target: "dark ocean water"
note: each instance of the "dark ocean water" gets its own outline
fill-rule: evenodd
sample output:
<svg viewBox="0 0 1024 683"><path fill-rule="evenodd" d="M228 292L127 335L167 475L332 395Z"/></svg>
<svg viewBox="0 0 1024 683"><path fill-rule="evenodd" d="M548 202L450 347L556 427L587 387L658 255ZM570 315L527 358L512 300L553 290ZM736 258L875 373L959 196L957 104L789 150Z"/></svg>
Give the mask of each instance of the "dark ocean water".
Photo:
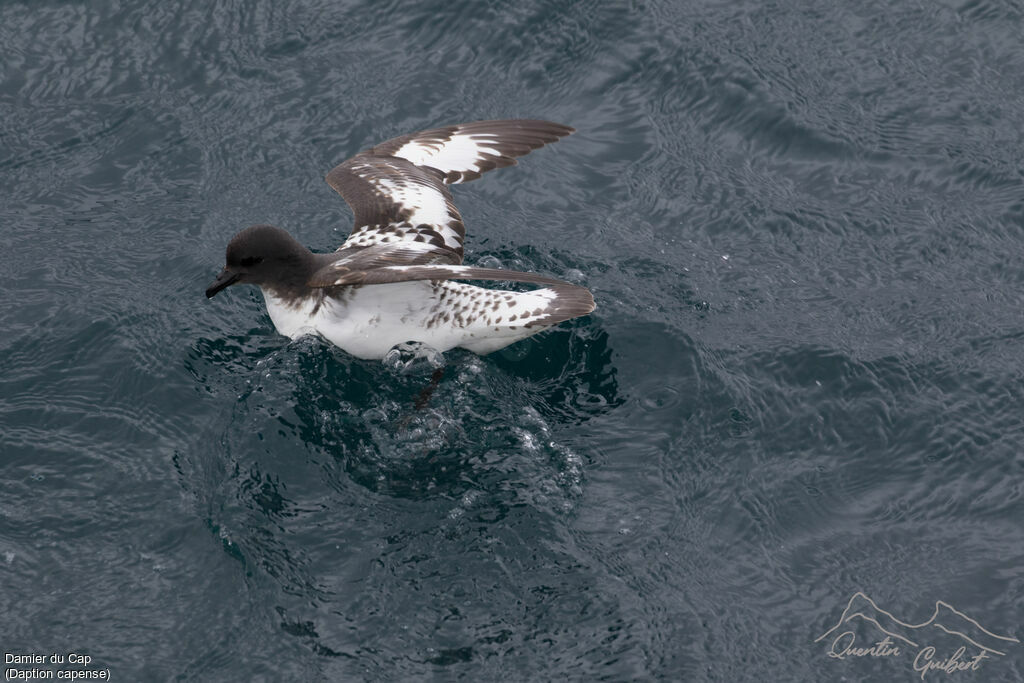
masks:
<svg viewBox="0 0 1024 683"><path fill-rule="evenodd" d="M65 664L5 664L5 671L108 670L115 681L600 680L745 681L922 680L918 667L954 657L974 669L924 672L926 681L1022 681L1024 601L1024 9L1009 0L955 2L282 2L5 2L0 5L0 492L0 647L6 655L62 654ZM412 408L429 375L355 359L317 339L288 340L275 333L257 290L236 288L209 302L203 296L233 232L256 221L283 225L316 251L333 250L348 232L352 214L322 179L336 162L389 137L441 124L520 115L570 123L578 133L454 192L468 229L467 260L578 278L596 294L596 313L491 356L449 352L444 379L424 411ZM885 628L900 651L846 652L882 640Z"/></svg>

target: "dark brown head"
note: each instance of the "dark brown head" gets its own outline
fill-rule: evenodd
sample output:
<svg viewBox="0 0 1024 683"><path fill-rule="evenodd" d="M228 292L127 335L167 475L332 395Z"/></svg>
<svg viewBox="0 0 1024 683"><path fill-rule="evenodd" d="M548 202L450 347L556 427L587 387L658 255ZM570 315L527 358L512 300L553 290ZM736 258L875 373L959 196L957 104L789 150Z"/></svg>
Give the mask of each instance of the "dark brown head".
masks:
<svg viewBox="0 0 1024 683"><path fill-rule="evenodd" d="M206 290L206 297L211 298L222 290L234 284L252 284L268 288L282 294L295 294L300 293L316 266L314 255L284 230L270 225L253 225L235 235L227 246L225 267Z"/></svg>

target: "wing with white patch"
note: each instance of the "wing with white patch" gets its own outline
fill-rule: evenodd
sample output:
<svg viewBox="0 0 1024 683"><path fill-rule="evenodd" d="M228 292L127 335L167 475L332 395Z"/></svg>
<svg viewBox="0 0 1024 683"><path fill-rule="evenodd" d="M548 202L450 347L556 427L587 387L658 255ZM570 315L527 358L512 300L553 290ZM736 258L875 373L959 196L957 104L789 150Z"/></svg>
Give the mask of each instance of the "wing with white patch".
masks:
<svg viewBox="0 0 1024 683"><path fill-rule="evenodd" d="M461 217L454 205L450 194L435 172L418 167L405 159L373 157L361 154L331 170L326 180L348 203L354 214L353 232L339 250L402 242L429 244L449 263L462 263L464 231Z"/></svg>
<svg viewBox="0 0 1024 683"><path fill-rule="evenodd" d="M368 150L373 156L392 156L405 159L417 165L436 169L443 174L445 183L452 184L474 180L487 171L516 164L515 159L573 132L571 127L543 120L511 119L473 122L433 129L395 138Z"/></svg>
<svg viewBox="0 0 1024 683"><path fill-rule="evenodd" d="M327 182L346 200L355 215L354 231L339 250L402 242L414 242L432 245L439 260L455 264L462 263L465 228L446 185L475 179L488 170L516 164L514 159L574 131L570 127L539 120L497 120L470 123L434 129L392 139L363 152L333 169L327 176Z"/></svg>

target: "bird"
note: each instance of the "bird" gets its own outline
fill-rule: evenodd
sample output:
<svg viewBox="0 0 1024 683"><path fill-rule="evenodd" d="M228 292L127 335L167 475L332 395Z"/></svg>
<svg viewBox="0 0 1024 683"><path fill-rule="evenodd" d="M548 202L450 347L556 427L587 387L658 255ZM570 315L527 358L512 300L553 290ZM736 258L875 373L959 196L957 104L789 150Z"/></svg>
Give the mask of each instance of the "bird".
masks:
<svg viewBox="0 0 1024 683"><path fill-rule="evenodd" d="M517 164L515 159L574 132L571 127L543 120L503 119L444 126L393 138L359 153L330 170L325 181L342 196L354 215L354 227L345 242L333 253L313 253L284 229L263 223L240 230L227 244L224 268L204 292L209 299L233 284L254 284L261 289L270 318L279 333L292 339L316 333L349 354L361 359L381 359L396 345L415 341L443 352L459 347L483 356L570 319L589 314L596 306L587 288L545 275L501 269L463 265L465 226L447 186L475 180L488 171ZM496 290L466 283L461 280L520 282L543 286L529 291Z"/></svg>

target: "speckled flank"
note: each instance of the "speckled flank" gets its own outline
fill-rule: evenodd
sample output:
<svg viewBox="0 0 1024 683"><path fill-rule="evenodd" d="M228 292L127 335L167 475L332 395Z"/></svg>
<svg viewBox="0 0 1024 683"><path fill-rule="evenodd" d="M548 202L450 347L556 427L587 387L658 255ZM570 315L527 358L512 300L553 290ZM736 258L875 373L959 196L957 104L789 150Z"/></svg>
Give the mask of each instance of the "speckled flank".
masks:
<svg viewBox="0 0 1024 683"><path fill-rule="evenodd" d="M524 292L492 290L452 281L412 281L365 287L345 287L317 301L313 296L295 306L264 292L271 318L280 332L294 338L305 334L318 333L352 355L363 358L381 358L393 345L407 341L422 341L441 351L462 347L480 353L488 353L543 330L560 321L586 314L593 309L593 301L586 289L569 285Z"/></svg>
<svg viewBox="0 0 1024 683"><path fill-rule="evenodd" d="M445 325L461 328L481 325L497 332L514 322L523 327L540 318L557 295L553 290L548 289L525 293L519 293L485 289L448 281L431 281L430 286L433 303L424 324L429 329Z"/></svg>

